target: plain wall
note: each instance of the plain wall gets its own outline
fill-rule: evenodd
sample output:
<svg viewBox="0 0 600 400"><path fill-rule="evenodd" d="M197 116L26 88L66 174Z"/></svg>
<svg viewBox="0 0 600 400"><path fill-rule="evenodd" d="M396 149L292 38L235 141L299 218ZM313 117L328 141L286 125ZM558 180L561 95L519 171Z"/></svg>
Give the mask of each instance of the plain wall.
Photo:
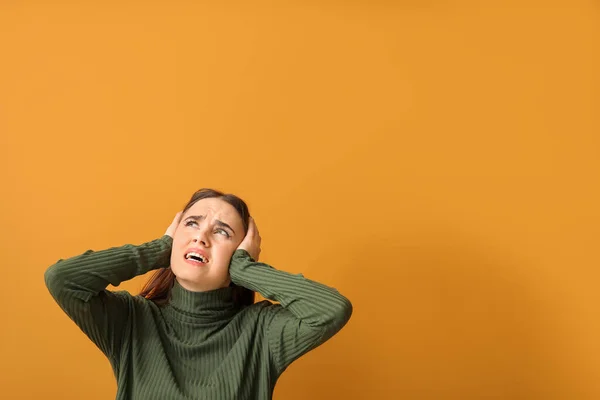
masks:
<svg viewBox="0 0 600 400"><path fill-rule="evenodd" d="M600 399L599 292L600 230L599 3L560 0L555 2L380 1L300 2L114 2L3 2L0 6L0 92L1 266L0 397L4 399L114 399L116 385L108 361L55 304L44 285L43 272L59 259L127 243L139 244L159 237L196 189L208 186L237 194L248 202L263 237L262 261L335 287L353 300L354 316L335 338L295 362L282 376L275 391L275 399L406 399L410 400L469 399ZM136 293L147 277L139 277L120 286Z"/></svg>

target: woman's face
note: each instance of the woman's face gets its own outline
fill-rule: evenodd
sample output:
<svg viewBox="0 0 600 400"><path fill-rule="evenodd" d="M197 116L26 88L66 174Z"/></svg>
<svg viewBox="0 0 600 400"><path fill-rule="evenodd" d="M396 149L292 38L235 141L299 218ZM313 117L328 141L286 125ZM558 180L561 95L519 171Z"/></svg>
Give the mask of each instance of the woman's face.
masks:
<svg viewBox="0 0 600 400"><path fill-rule="evenodd" d="M185 289L193 291L206 291L226 287L230 284L229 267L231 257L245 236L242 219L234 207L228 203L218 198L208 198L199 200L183 214L180 222L174 234L171 258L171 268L178 281Z"/></svg>

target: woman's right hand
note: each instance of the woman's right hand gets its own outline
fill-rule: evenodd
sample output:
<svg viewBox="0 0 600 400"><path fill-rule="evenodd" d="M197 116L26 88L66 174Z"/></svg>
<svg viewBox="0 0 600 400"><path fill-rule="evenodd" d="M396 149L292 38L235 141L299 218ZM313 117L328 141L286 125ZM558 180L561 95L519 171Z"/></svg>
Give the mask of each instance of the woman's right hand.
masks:
<svg viewBox="0 0 600 400"><path fill-rule="evenodd" d="M179 224L182 212L180 210L175 216L171 224L167 229L165 233L165 235L167 235L173 238L177 227Z"/></svg>

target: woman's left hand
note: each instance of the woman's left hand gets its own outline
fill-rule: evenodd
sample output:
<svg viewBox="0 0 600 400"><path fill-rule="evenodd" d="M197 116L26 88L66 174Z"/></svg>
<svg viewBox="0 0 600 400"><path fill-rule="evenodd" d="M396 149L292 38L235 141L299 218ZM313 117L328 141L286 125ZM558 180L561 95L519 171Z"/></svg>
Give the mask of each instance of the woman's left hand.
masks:
<svg viewBox="0 0 600 400"><path fill-rule="evenodd" d="M258 261L261 250L260 246L261 244L261 238L253 218L250 216L248 230L245 237L241 243L237 248L246 250L255 261Z"/></svg>

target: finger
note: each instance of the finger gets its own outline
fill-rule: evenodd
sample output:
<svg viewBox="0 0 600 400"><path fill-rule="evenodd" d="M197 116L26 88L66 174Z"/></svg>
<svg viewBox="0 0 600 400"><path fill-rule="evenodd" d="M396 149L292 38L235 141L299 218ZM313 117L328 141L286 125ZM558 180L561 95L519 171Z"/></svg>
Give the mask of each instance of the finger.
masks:
<svg viewBox="0 0 600 400"><path fill-rule="evenodd" d="M259 234L259 232L255 221L254 218L251 217L251 223L253 227L253 228L257 235Z"/></svg>
<svg viewBox="0 0 600 400"><path fill-rule="evenodd" d="M179 220L181 216L181 211L177 213L176 214L173 220L174 223L179 221Z"/></svg>

